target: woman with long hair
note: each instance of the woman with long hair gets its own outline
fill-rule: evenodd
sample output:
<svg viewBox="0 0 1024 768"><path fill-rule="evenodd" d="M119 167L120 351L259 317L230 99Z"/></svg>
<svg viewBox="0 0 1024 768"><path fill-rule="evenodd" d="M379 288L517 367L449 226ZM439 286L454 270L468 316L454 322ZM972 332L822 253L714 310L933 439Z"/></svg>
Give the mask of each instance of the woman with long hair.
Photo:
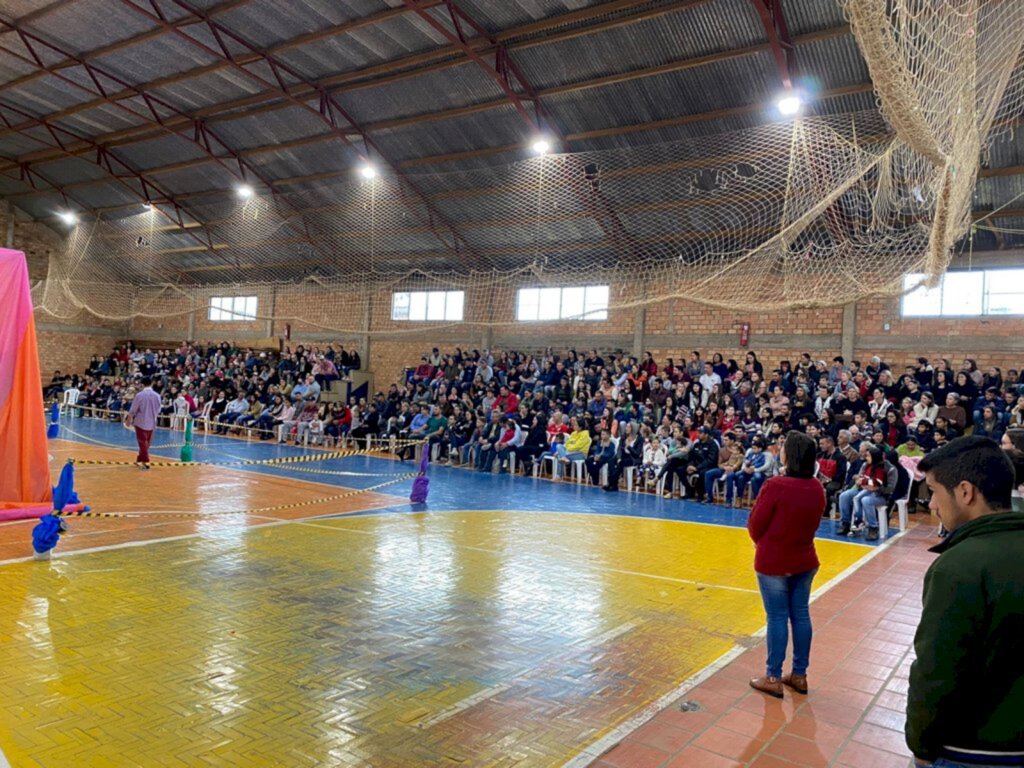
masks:
<svg viewBox="0 0 1024 768"><path fill-rule="evenodd" d="M1012 495L1012 509L1017 512L1024 512L1024 429L1018 428L1010 428L1002 436L1000 444L1009 457L1014 467L1015 473L1015 483Z"/></svg>
<svg viewBox="0 0 1024 768"><path fill-rule="evenodd" d="M750 687L777 698L783 698L785 686L802 695L808 692L807 674L812 640L812 628L809 606L812 583L820 565L814 545L814 538L820 524L826 501L823 486L815 479L816 443L806 434L791 430L779 454L784 474L768 479L761 488L748 520L748 532L756 547L754 566L767 618L767 659L765 675L751 680ZM782 676L790 628L793 635L792 673Z"/></svg>
<svg viewBox="0 0 1024 768"><path fill-rule="evenodd" d="M886 414L884 422L880 427L879 432L883 434L885 443L892 448L896 448L906 440L907 435L907 431L906 427L903 423L899 413L892 408Z"/></svg>

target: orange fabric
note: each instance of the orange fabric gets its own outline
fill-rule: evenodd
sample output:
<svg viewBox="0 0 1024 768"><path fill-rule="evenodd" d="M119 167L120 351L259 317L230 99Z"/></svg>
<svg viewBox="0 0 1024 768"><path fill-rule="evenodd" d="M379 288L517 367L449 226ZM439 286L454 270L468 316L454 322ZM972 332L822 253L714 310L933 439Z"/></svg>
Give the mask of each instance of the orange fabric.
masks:
<svg viewBox="0 0 1024 768"><path fill-rule="evenodd" d="M13 367L11 387L6 399L0 406L0 508L13 508L23 506L36 506L52 501L50 481L45 419L34 321L29 303L27 323L13 360L0 360L0 365ZM0 314L0 323L23 323L25 318L16 316L25 307L13 307ZM23 268L5 271L5 279L24 279L27 292L27 271L24 267L24 257L20 253Z"/></svg>

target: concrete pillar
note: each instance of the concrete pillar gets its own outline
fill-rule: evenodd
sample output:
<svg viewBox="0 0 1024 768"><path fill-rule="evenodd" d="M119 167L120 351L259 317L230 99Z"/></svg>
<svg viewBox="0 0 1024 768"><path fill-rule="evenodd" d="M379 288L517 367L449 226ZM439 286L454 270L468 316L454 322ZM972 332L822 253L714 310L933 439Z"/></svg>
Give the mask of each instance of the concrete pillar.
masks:
<svg viewBox="0 0 1024 768"><path fill-rule="evenodd" d="M844 306L843 311L841 345L841 354L844 358L847 364L854 358L854 353L856 333L856 303L852 302Z"/></svg>
<svg viewBox="0 0 1024 768"><path fill-rule="evenodd" d="M269 309L266 320L265 333L267 339L275 337L275 322L274 318L276 314L277 289L274 285L271 289L269 305Z"/></svg>
<svg viewBox="0 0 1024 768"><path fill-rule="evenodd" d="M370 333L372 322L373 300L372 293L367 292L362 321L362 326L363 334L360 339L361 343L360 355L361 357L364 371L370 371L371 339Z"/></svg>
<svg viewBox="0 0 1024 768"><path fill-rule="evenodd" d="M640 359L645 346L646 305L641 305L635 311L633 349L633 355Z"/></svg>

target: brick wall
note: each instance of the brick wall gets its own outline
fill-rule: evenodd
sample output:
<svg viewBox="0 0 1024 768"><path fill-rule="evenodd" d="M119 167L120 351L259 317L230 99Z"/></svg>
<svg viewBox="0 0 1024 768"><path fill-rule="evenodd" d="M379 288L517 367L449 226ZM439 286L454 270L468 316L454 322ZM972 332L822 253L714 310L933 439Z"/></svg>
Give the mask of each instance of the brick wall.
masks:
<svg viewBox="0 0 1024 768"><path fill-rule="evenodd" d="M117 335L113 335L75 331L64 331L44 330L37 328L37 337L41 374L47 382L55 369L64 372L82 372L87 366L93 354L108 354L114 345L123 340Z"/></svg>
<svg viewBox="0 0 1024 768"><path fill-rule="evenodd" d="M467 291L465 324L443 327L391 320L391 288L378 290L372 297L335 291L293 293L280 287L274 296L259 288L261 315L274 306L277 316L284 316L293 307L313 322L276 320L275 335L283 335L285 322L292 324L292 343L332 343L359 348L379 390L400 379L404 367L412 365L434 346L442 348L540 351L546 346L632 353L638 338L660 363L669 357L684 361L695 348L707 355L716 351L741 362L748 349L756 351L767 370L785 358L795 363L803 351L825 359L840 353L844 334L843 308L801 309L777 313L750 313L673 300L638 308L612 309L607 321L514 323L514 291ZM949 319L900 319L898 298L859 301L853 328L844 329L854 343L854 356L864 362L875 353L896 367L924 355L930 358L947 357L956 365L970 354L981 366L1024 367L1024 322L1021 318ZM47 339L44 368L63 367L95 352L106 352L111 345L110 328L90 337L86 321L78 320L74 332L67 334L69 352L63 355L52 345L60 345L59 333ZM195 338L201 340L264 338L267 322L209 323L204 312L197 312ZM125 333L137 338L179 340L188 334L188 315L155 319L137 318ZM633 289L612 287L613 302L630 302ZM740 325L746 321L752 328L748 347L739 347ZM369 312L370 335L362 333ZM643 335L636 333L642 320Z"/></svg>

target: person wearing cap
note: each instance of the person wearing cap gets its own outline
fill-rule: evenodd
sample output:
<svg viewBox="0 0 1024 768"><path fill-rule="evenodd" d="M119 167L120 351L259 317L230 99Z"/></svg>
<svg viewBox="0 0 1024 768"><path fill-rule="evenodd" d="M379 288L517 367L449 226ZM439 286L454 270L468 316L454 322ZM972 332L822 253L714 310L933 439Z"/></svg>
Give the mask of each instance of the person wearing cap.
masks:
<svg viewBox="0 0 1024 768"><path fill-rule="evenodd" d="M946 768L958 766L1024 766L1024 657L1019 648L1024 625L1024 557L1024 513L1011 511L1015 472L1011 461L997 443L984 437L961 437L924 458L918 466L931 492L930 507L950 534L930 551L939 554L925 574L921 616L914 640L916 658L909 671L905 733L907 746L920 764Z"/></svg>

